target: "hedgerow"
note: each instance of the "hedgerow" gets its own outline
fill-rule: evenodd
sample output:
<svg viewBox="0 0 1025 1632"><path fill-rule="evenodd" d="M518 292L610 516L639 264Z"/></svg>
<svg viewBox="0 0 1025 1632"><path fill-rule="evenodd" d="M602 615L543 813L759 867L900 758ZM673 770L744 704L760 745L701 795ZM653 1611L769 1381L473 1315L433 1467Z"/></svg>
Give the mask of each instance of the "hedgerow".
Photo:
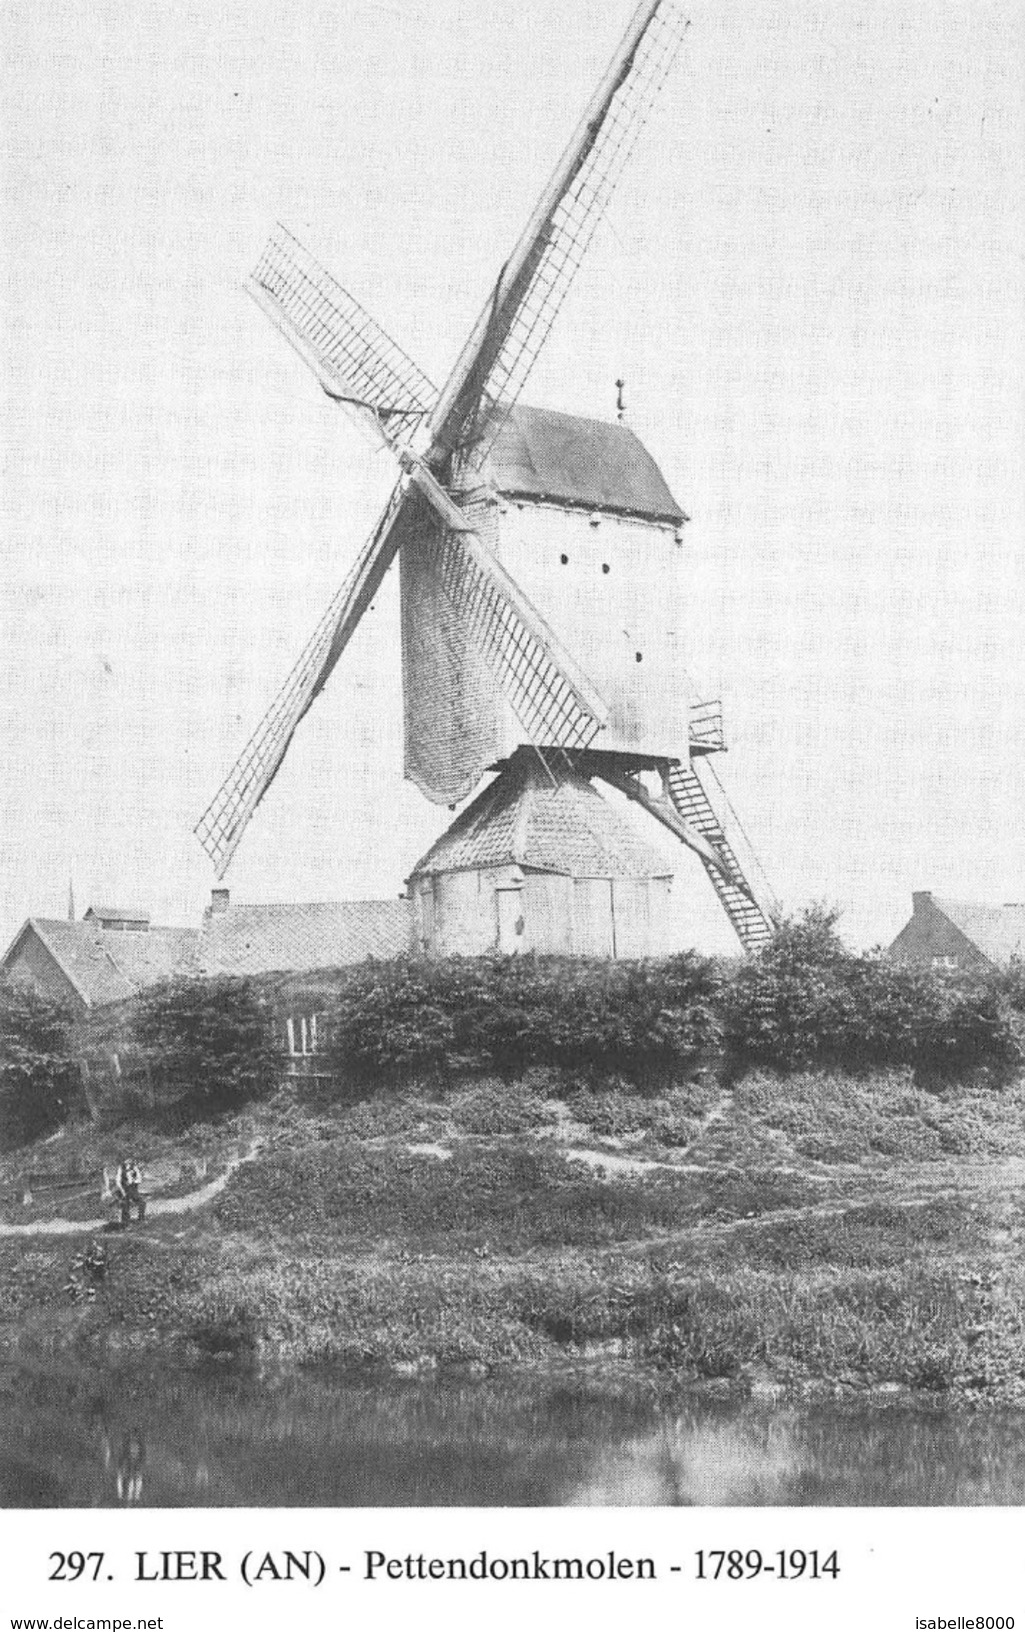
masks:
<svg viewBox="0 0 1025 1632"><path fill-rule="evenodd" d="M270 1090L275 1083L279 1066L268 1008L247 980L228 977L179 979L152 988L141 995L132 1021L133 1041L148 1064L154 1080L168 1098L200 1099L216 1106L229 1106Z"/></svg>
<svg viewBox="0 0 1025 1632"><path fill-rule="evenodd" d="M9 1149L40 1136L64 1121L79 1093L79 1073L72 1054L70 1034L73 1017L63 1005L42 995L26 985L0 976L0 1145Z"/></svg>
<svg viewBox="0 0 1025 1632"><path fill-rule="evenodd" d="M841 1067L852 1071L912 1067L921 1077L950 1077L981 1069L1003 1076L1022 1063L1021 1027L1016 1024L1003 978L907 967L876 954L856 955L846 950L836 931L837 913L818 907L782 924L765 950L743 964L723 990L724 1038L733 1075L762 1065L784 1071Z"/></svg>
<svg viewBox="0 0 1025 1632"><path fill-rule="evenodd" d="M1025 1017L1025 958L1015 956L998 978L999 989L1012 1010L1019 1016Z"/></svg>
<svg viewBox="0 0 1025 1632"><path fill-rule="evenodd" d="M604 1094L580 1120L607 1123L606 1135L614 1138L625 1111L617 1094L663 1096L673 1087L718 1075L733 1083L751 1071L913 1072L919 1086L966 1079L992 1084L1006 1080L1025 1059L1025 977L1020 966L986 975L904 967L878 953L852 954L838 937L835 912L817 907L781 925L762 952L729 965L688 952L667 959L636 962L527 956L372 962L344 971L318 999L323 1072L348 1094L399 1088L435 1098L469 1079L490 1079L487 1100L467 1109L475 1131L515 1133L534 1122L545 1099ZM132 1024L136 1050L167 1097L197 1096L225 1106L266 1091L281 1073L269 1022L271 1003L254 982L218 979L178 981L142 995ZM666 1100L660 1121L668 1141L688 1143L694 1130L688 1106ZM502 1088L535 1072L551 1079L534 1103L501 1103Z"/></svg>
<svg viewBox="0 0 1025 1632"><path fill-rule="evenodd" d="M683 1073L719 1048L720 1026L717 1012L718 976L710 960L686 953L661 962L616 962L525 957L404 961L367 965L353 972L330 1015L331 1059L338 1072L372 1085L445 1073L484 1072L512 1076L534 1065L564 1068L586 1075L617 1073L633 1081Z"/></svg>
<svg viewBox="0 0 1025 1632"><path fill-rule="evenodd" d="M999 1080L1023 1063L1025 980L1013 972L991 977L908 968L877 954L852 955L837 935L835 912L817 907L780 926L765 950L728 970L690 952L662 961L626 962L535 957L396 961L355 969L337 998L330 1020L330 1065L343 1079L373 1087L472 1074L515 1076L537 1066L575 1074L584 1086L620 1079L629 1090L643 1085L654 1092L706 1064L723 1064L732 1079L760 1066L786 1072L823 1068L858 1072L912 1068L920 1080L951 1078L982 1070Z"/></svg>

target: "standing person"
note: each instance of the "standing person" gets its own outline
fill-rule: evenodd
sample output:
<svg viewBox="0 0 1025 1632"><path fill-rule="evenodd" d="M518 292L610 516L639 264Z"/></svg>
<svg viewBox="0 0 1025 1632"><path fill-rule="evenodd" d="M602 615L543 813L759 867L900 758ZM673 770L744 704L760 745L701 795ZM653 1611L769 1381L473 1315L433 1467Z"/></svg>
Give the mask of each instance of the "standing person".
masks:
<svg viewBox="0 0 1025 1632"><path fill-rule="evenodd" d="M137 1210L137 1219L141 1224L145 1215L145 1199L140 1195L141 1172L135 1157L123 1157L119 1163L115 1183L115 1192L119 1198L121 1225L125 1228L129 1223L133 1204Z"/></svg>
<svg viewBox="0 0 1025 1632"><path fill-rule="evenodd" d="M128 1157L120 1156L118 1160L112 1185L112 1191L113 1197L118 1207L120 1227L125 1228L129 1221L130 1215L126 1186L126 1176L128 1169Z"/></svg>

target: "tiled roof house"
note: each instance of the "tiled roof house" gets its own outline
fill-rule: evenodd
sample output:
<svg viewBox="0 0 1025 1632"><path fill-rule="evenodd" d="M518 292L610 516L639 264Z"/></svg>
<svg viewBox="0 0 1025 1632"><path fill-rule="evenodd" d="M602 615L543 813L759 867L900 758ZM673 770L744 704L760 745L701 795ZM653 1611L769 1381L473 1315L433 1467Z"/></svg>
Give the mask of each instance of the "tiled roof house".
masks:
<svg viewBox="0 0 1025 1632"><path fill-rule="evenodd" d="M900 962L919 966L977 969L1006 967L1014 958L1025 959L1025 903L988 904L955 901L936 897L929 891L913 892L913 915L889 948L889 956Z"/></svg>
<svg viewBox="0 0 1025 1632"><path fill-rule="evenodd" d="M272 972L308 971L357 964L370 958L385 959L401 956L410 950L410 905L406 899L279 904L231 905L225 891L215 891L213 901L205 914L197 951L197 969L200 974L253 975Z"/></svg>
<svg viewBox="0 0 1025 1632"><path fill-rule="evenodd" d="M80 921L31 918L23 925L0 961L0 971L28 981L44 993L69 1004L74 1010L85 1011L124 1000L144 987L193 969L198 930L148 925L131 929L109 929L88 915Z"/></svg>
<svg viewBox="0 0 1025 1632"><path fill-rule="evenodd" d="M147 913L124 909L90 909L80 921L31 918L20 929L0 962L0 972L25 980L82 1013L126 1000L145 988L177 975L250 975L342 967L372 957L391 958L410 949L410 907L406 900L231 906L227 890L217 890L200 928L153 926Z"/></svg>

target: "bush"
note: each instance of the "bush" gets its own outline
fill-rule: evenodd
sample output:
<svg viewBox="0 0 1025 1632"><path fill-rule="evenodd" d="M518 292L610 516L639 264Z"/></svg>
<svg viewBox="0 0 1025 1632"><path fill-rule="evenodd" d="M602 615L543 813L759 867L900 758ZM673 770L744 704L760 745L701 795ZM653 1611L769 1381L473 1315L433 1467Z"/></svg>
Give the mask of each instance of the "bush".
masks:
<svg viewBox="0 0 1025 1632"><path fill-rule="evenodd" d="M80 1089L78 1069L70 1048L71 1014L64 1006L24 985L0 976L0 1137L5 1148L12 1148L46 1133L64 1121Z"/></svg>
<svg viewBox="0 0 1025 1632"><path fill-rule="evenodd" d="M218 1290L204 1291L194 1299L183 1323L186 1337L194 1344L203 1357L231 1359L236 1362L251 1359L257 1350L260 1336L258 1313L247 1298Z"/></svg>
<svg viewBox="0 0 1025 1632"><path fill-rule="evenodd" d="M412 1088L404 1092L394 1091L366 1097L345 1106L342 1120L338 1125L347 1137L363 1140L404 1137L433 1140L448 1132L448 1111L444 1104L423 1097Z"/></svg>
<svg viewBox="0 0 1025 1632"><path fill-rule="evenodd" d="M141 996L133 1021L133 1039L148 1062L152 1074L169 1097L203 1099L217 1106L237 1103L274 1086L278 1063L269 1013L246 980L222 977L213 979L179 979L150 989Z"/></svg>
<svg viewBox="0 0 1025 1632"><path fill-rule="evenodd" d="M1016 1015L1025 1017L1025 959L1015 956L998 978L999 988L1009 1006Z"/></svg>
<svg viewBox="0 0 1025 1632"><path fill-rule="evenodd" d="M984 1069L1002 1074L1021 1064L1023 1055L1018 1028L1001 993L999 981L936 973L919 980L919 1009L916 1021L914 1063L919 1072L944 1077Z"/></svg>
<svg viewBox="0 0 1025 1632"><path fill-rule="evenodd" d="M592 1133L607 1140L615 1140L630 1136L647 1137L659 1144L680 1147L689 1146L699 1128L708 1105L687 1087L670 1088L666 1093L654 1096L642 1095L626 1087L611 1086L579 1087L568 1099L568 1107L572 1118L588 1125Z"/></svg>
<svg viewBox="0 0 1025 1632"><path fill-rule="evenodd" d="M333 1067L360 1082L375 1084L472 1071L514 1076L535 1065L642 1078L655 1074L679 1075L719 1046L719 1026L715 1006L719 980L710 961L689 953L659 962L616 962L546 958L454 958L425 963L398 961L355 969L331 1016Z"/></svg>
<svg viewBox="0 0 1025 1632"><path fill-rule="evenodd" d="M741 966L726 990L724 1012L726 1042L733 1073L758 1065L788 1071L837 1066L856 1071L910 1066L925 1076L949 1077L979 1068L1002 1074L1022 1063L1020 1035L999 978L907 968L875 954L856 956L846 951L836 931L837 913L818 907L782 924L764 951Z"/></svg>
<svg viewBox="0 0 1025 1632"><path fill-rule="evenodd" d="M556 1107L535 1091L528 1082L507 1082L491 1079L485 1079L456 1093L450 1103L452 1119L457 1127L469 1134L499 1136L529 1133L556 1121Z"/></svg>

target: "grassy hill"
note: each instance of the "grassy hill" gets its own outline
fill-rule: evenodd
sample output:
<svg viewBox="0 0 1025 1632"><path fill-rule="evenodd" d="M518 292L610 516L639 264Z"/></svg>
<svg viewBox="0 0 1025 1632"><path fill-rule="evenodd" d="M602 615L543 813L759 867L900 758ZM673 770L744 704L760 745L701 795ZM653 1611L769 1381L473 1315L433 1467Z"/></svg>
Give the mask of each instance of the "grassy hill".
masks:
<svg viewBox="0 0 1025 1632"><path fill-rule="evenodd" d="M726 1086L711 1072L652 1089L535 1066L509 1081L483 1075L375 1092L356 1103L298 1081L231 1113L208 1114L184 1104L65 1129L0 1161L0 1339L8 1353L41 1350L99 1355L140 1353L417 1369L563 1363L637 1368L718 1389L832 1391L908 1388L966 1399L1017 1397L1025 1387L1025 1215L1025 1085L916 1087L910 1072L749 1072ZM136 1151L147 1175L150 1217L121 1234L106 1228L95 1175L124 1149ZM82 1192L24 1192L25 1173L83 1171ZM87 1249L102 1262L91 1274L81 1260Z"/></svg>

